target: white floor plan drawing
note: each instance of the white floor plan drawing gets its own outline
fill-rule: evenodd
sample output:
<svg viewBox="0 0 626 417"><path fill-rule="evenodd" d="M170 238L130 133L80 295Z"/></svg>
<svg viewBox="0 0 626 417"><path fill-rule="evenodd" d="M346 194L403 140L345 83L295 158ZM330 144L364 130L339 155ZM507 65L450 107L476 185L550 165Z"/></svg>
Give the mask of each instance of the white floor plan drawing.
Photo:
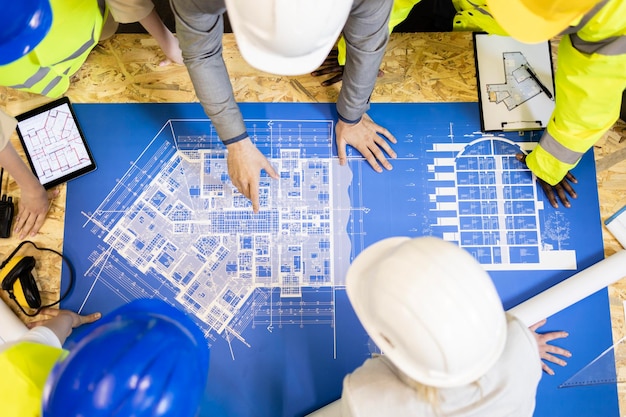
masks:
<svg viewBox="0 0 626 417"><path fill-rule="evenodd" d="M596 261L602 245L593 156L586 154L576 168L578 200L569 209L553 209L528 169L516 160L515 153L530 152L542 133L537 131L493 133L480 132L478 103L414 104L374 103L368 114L397 137L392 170L377 174L353 148L348 148L348 163L340 167L334 142L334 105L330 103L241 103L248 135L280 175L276 181L263 173L260 180L261 209L254 215L249 201L235 191L228 176L226 152L199 103L157 103L149 104L85 104L74 107L99 169L68 183L63 253L73 262L77 278L75 288L61 307L85 313L110 311L134 298L160 298L188 313L205 333L211 356L206 401L199 415L234 417L291 417L304 415L340 397L343 377L378 350L356 318L345 290L345 273L354 257L377 240L394 236L436 236L455 242L472 254L490 274L507 309ZM549 321L555 330L566 329L575 319L577 331L570 336L576 352L562 372L576 371L597 356L593 344L611 340L610 322L599 297L575 316L551 317ZM575 403L579 397L557 387L558 378L541 382L537 397L538 417L553 416L551 406L570 407L565 415L575 415L596 398Z"/></svg>
<svg viewBox="0 0 626 417"><path fill-rule="evenodd" d="M275 180L263 175L260 184L261 212L253 214L249 202L229 183L225 150L209 135L178 134L190 130L211 131L207 120L170 120L96 210L85 214L84 225L100 238L103 244L88 256L92 265L86 275L107 282L127 297L156 296L178 302L205 324L206 335L247 343L243 331L250 326L264 326L269 330L282 325L334 324L334 289L343 288L345 272L351 259L369 243L360 238L368 235L367 217L380 217L379 202L369 203L360 194L359 180L370 170L361 158L353 158L350 167L340 167L331 154L333 121L247 120L255 143L268 154L281 179ZM411 178L415 161L427 164L427 178L415 178L394 195L414 202L425 189L429 199L426 214L405 213L395 208L398 218L404 215L405 235L435 235L457 243L468 250L489 270L534 269L576 269L575 252L555 245L539 219L544 206L534 187L530 173L515 160L514 154L522 148L506 138L479 135L468 143L434 143L423 158L406 155L393 162L398 168L407 167L403 178ZM567 230L561 227L557 241L567 241ZM560 226L568 227L563 217ZM357 181L352 184L353 170Z"/></svg>
<svg viewBox="0 0 626 417"><path fill-rule="evenodd" d="M543 92L540 82L533 73L524 55L520 52L506 52L502 54L503 56L503 61L505 78L505 82L501 84L487 84L487 88L489 101L497 103L504 103L509 111Z"/></svg>

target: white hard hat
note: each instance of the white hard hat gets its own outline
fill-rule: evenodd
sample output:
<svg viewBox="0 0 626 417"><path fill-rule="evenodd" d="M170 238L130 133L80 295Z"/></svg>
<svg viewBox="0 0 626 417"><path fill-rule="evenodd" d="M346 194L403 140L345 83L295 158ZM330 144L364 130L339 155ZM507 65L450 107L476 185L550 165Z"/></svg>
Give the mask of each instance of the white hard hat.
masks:
<svg viewBox="0 0 626 417"><path fill-rule="evenodd" d="M452 387L466 384L478 379L488 371L502 354L506 340L506 317L498 294L490 278L481 266L468 252L449 242L433 237L414 238L396 237L382 240L365 249L353 262L348 270L346 283L348 296L357 315L368 334L393 364L409 377L423 384L438 387Z"/></svg>
<svg viewBox="0 0 626 417"><path fill-rule="evenodd" d="M240 51L245 60L254 67L265 72L284 75L299 75L312 72L320 66L337 40L345 24L352 6L352 0L225 0L228 16Z"/></svg>

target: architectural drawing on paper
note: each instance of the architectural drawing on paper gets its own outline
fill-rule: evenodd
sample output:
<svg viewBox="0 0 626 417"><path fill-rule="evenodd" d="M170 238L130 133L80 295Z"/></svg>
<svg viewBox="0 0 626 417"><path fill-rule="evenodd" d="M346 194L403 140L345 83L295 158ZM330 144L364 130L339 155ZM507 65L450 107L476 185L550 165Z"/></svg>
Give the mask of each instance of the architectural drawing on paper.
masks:
<svg viewBox="0 0 626 417"><path fill-rule="evenodd" d="M532 71L524 55L520 52L503 52L503 59L505 82L500 84L486 84L489 101L497 104L504 103L509 111L510 111L532 98L542 93L542 89L538 82L530 71Z"/></svg>
<svg viewBox="0 0 626 417"><path fill-rule="evenodd" d="M340 167L332 153L334 126L332 120L246 120L247 129L258 148L268 157L281 177L278 181L262 175L260 186L260 213L253 214L249 201L233 188L228 177L225 151L208 120L169 120L94 211L83 211L84 225L100 242L88 255L90 266L84 278L102 283L124 300L142 297L157 297L178 303L197 318L212 343L237 341L247 346L244 329L263 326L269 332L284 325L335 325L335 290L344 288L345 272L352 258L365 248L363 218L376 215L378 207L365 205L359 183L370 168L361 157L352 157L349 166ZM406 234L417 236L428 234L454 241L472 253L489 270L544 269L576 269L575 252L567 249L567 220L554 212L550 230L559 230L549 235L541 216L543 204L529 171L515 160L515 153L528 150L529 143L518 144L504 137L461 134L459 141L450 126L451 135L424 142L425 155L404 152L394 164L426 161L427 170L403 173L398 170L384 174L411 178L394 198L415 200L421 211L407 214ZM420 218L420 228L408 224Z"/></svg>

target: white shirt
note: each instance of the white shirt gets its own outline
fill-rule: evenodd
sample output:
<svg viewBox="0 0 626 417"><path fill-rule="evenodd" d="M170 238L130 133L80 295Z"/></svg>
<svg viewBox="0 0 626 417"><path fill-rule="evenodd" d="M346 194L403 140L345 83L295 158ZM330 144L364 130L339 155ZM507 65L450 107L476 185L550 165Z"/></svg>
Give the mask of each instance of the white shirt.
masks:
<svg viewBox="0 0 626 417"><path fill-rule="evenodd" d="M341 417L389 416L400 417L406 416L487 417L523 416L527 417L532 416L535 406L536 389L541 377L541 364L537 344L530 330L520 321L509 315L507 340L503 353L497 362L484 376L474 383L459 387L438 389L439 399L439 413L414 389L399 379L382 356L368 360L351 374L344 379L341 403Z"/></svg>
<svg viewBox="0 0 626 417"><path fill-rule="evenodd" d="M5 146L9 143L11 135L12 135L17 125L17 120L6 113L0 108L0 150L4 149Z"/></svg>
<svg viewBox="0 0 626 417"><path fill-rule="evenodd" d="M106 0L106 3L109 8L109 10L115 21L122 23L131 23L138 22L148 16L154 8L154 3L150 0Z"/></svg>

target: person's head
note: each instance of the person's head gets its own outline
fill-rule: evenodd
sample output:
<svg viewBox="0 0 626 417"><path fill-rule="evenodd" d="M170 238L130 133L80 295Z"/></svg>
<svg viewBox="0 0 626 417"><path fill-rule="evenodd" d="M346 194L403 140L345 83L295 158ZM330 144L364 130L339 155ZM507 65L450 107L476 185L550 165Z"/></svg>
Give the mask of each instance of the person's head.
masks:
<svg viewBox="0 0 626 417"><path fill-rule="evenodd" d="M358 318L369 335L392 363L408 377L424 385L441 388L465 385L477 380L489 370L501 355L507 338L505 314L500 299L490 278L481 266L469 253L452 243L433 237L412 238L396 237L382 240L370 246L357 256L348 270L346 281L347 294Z"/></svg>
<svg viewBox="0 0 626 417"><path fill-rule="evenodd" d="M230 23L242 56L253 67L266 72L284 75L299 75L309 73L321 65L337 40L349 15L353 0L226 0L226 6Z"/></svg>
<svg viewBox="0 0 626 417"><path fill-rule="evenodd" d="M18 59L27 54L31 51L41 42L48 32L51 26L53 17L49 0L0 0L0 41L0 65L6 65Z"/></svg>
<svg viewBox="0 0 626 417"><path fill-rule="evenodd" d="M529 43L536 43L548 40L562 32L592 9L601 0L486 0L490 12L501 27L511 36L522 42Z"/></svg>
<svg viewBox="0 0 626 417"><path fill-rule="evenodd" d="M199 328L182 312L162 301L145 299L134 301L105 316L69 347L69 355L55 366L47 380L44 390L42 409L42 417L78 416L101 417L113 415L143 417L190 417L196 415L207 381L209 352L207 342Z"/></svg>

